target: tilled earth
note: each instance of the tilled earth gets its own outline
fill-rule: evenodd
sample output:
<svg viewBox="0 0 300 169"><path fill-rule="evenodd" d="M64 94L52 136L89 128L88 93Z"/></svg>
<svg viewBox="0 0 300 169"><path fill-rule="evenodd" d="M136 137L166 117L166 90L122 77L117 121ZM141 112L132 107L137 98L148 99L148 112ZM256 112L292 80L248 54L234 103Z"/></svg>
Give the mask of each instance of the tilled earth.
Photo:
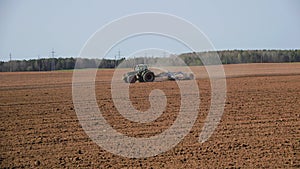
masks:
<svg viewBox="0 0 300 169"><path fill-rule="evenodd" d="M295 63L291 64L258 64L228 65L224 66L227 79L227 96L224 113L218 127L208 141L202 143L198 142L204 121L209 111L211 100L211 93L210 82L206 73L204 67L192 67L197 79L200 95L200 104L198 117L191 131L178 145L168 151L153 157L141 158L128 158L113 154L105 150L92 141L82 128L76 115L72 99L72 71L40 72L8 73L0 73L0 115L1 119L0 134L0 168L138 168L300 168L300 64ZM159 89L163 91L167 99L167 105L163 114L153 122L147 123L138 123L127 120L119 114L112 100L111 91L111 80L114 70L99 70L96 79L96 96L99 108L110 125L119 132L132 137L149 137L161 133L172 125L178 115L180 108L180 91L175 81L167 81L148 83L140 83L130 84L130 98L134 107L138 110L145 111L150 108L149 95L152 90Z"/></svg>

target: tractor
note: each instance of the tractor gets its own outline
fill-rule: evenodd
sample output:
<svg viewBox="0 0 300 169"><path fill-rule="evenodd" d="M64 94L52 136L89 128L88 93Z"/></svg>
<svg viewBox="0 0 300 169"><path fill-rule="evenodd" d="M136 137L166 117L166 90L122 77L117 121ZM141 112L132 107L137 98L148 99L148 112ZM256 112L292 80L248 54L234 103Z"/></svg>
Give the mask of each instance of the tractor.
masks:
<svg viewBox="0 0 300 169"><path fill-rule="evenodd" d="M143 82L153 82L155 78L155 76L153 72L148 69L148 65L144 64L139 64L134 67L134 71L126 73L123 76L123 80L127 83L135 83L136 81Z"/></svg>

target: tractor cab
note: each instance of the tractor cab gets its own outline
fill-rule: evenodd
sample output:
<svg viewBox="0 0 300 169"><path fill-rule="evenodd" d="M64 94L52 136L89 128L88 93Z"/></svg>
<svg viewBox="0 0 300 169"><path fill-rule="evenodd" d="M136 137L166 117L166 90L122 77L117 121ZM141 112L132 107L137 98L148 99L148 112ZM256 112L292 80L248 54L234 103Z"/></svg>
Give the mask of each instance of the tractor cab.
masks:
<svg viewBox="0 0 300 169"><path fill-rule="evenodd" d="M148 70L148 65L144 64L139 64L134 67L134 71L138 72L142 72L143 71Z"/></svg>

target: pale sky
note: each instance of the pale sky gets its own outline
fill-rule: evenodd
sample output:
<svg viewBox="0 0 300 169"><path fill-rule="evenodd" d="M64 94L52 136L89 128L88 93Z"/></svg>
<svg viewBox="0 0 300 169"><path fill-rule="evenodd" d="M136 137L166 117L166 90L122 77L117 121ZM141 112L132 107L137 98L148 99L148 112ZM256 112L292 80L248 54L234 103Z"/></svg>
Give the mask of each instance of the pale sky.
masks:
<svg viewBox="0 0 300 169"><path fill-rule="evenodd" d="M169 0L165 0L161 1L157 0L119 0L98 1L90 0L88 1L80 0L0 0L0 61L8 61L10 52L13 59L36 59L38 56L43 57L50 57L50 53L53 47L56 52L56 57L77 56L85 43L92 34L107 23L124 16L142 12L159 12L168 13L183 18L197 26L210 40L217 50L232 49L300 49L300 1L296 0L248 0L244 1L238 0L209 0L205 1L193 0L189 1ZM117 48L121 50L122 55L130 55L130 48L134 43L125 44ZM178 47L175 43L172 52L179 54L183 52L188 52L184 48ZM156 41L155 45L163 49L166 44L162 41ZM149 41L146 46L153 47ZM117 49L109 55L115 55ZM136 38L136 42L140 41Z"/></svg>

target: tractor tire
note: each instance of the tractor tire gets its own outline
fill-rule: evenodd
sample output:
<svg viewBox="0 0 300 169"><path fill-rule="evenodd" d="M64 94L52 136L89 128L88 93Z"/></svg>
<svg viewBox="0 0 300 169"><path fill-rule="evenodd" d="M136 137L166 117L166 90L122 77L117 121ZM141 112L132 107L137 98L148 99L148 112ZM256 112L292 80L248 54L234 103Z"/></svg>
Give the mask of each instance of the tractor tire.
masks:
<svg viewBox="0 0 300 169"><path fill-rule="evenodd" d="M142 76L138 76L138 79L136 79L140 82L145 82Z"/></svg>
<svg viewBox="0 0 300 169"><path fill-rule="evenodd" d="M149 71L143 74L143 78L144 82L153 82L155 78L155 76L153 72Z"/></svg>
<svg viewBox="0 0 300 169"><path fill-rule="evenodd" d="M123 79L125 83L128 83L128 76L124 76Z"/></svg>
<svg viewBox="0 0 300 169"><path fill-rule="evenodd" d="M135 75L130 75L132 76L128 76L127 79L127 83L135 83L137 80Z"/></svg>

